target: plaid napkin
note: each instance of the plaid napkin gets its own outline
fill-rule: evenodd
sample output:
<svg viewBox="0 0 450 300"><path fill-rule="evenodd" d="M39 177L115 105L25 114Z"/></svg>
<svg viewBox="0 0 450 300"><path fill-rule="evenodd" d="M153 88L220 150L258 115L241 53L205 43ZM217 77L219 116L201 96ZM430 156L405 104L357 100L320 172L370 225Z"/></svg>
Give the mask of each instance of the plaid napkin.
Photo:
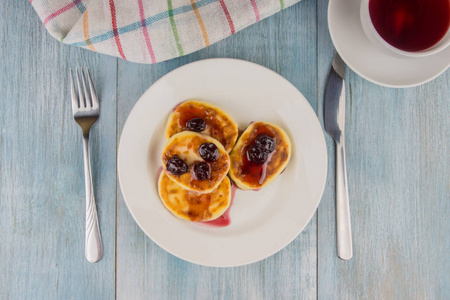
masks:
<svg viewBox="0 0 450 300"><path fill-rule="evenodd" d="M301 0L30 0L33 6L51 35L64 43L119 57L130 61L144 63L155 63L191 53L216 42Z"/></svg>

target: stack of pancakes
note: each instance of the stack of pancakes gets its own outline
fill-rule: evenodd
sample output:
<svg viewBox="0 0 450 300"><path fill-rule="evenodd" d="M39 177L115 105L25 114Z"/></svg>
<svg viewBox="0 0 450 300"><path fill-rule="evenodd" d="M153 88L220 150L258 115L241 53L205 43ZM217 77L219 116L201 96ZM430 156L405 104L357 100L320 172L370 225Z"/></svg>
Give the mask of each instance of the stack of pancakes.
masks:
<svg viewBox="0 0 450 300"><path fill-rule="evenodd" d="M244 190L257 190L273 181L285 168L290 158L291 146L289 138L285 132L277 126L269 123L259 122L251 123L238 139L239 131L237 125L229 115L219 108L208 103L194 100L190 100L177 105L170 114L166 128L166 136L168 140L162 152L162 162L164 170L159 177L158 187L161 200L165 207L175 216L189 221L200 222L210 221L218 218L229 208L231 201L231 182L227 175L228 174L237 186ZM269 136L276 142L266 162L256 165L248 162L246 154L249 148L255 141L261 132ZM214 159L206 161L200 153L199 148L206 143L216 150ZM198 178L196 168L200 163L209 170L208 177ZM175 157L182 172L177 171L172 161ZM195 123L200 122L202 126L192 127L188 122Z"/></svg>

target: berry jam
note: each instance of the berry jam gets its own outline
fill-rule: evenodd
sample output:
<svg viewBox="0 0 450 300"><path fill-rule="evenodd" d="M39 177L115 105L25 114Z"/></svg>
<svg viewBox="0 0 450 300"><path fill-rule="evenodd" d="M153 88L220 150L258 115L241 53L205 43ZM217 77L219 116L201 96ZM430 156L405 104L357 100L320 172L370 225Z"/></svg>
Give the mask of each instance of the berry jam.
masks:
<svg viewBox="0 0 450 300"><path fill-rule="evenodd" d="M180 115L179 124L184 130L190 130L187 126L188 121L195 119L200 119L204 120L206 124L205 128L210 128L211 132L211 136L215 138L219 141L226 147L227 141L223 134L222 126L219 121L216 117L216 112L202 107L185 106L181 106L176 109Z"/></svg>
<svg viewBox="0 0 450 300"><path fill-rule="evenodd" d="M188 129L190 131L198 132L202 132L206 127L206 123L203 119L199 118L194 118L186 122L186 129Z"/></svg>
<svg viewBox="0 0 450 300"><path fill-rule="evenodd" d="M210 178L211 172L210 166L207 163L203 162L199 162L195 164L193 170L194 168L194 173L197 179L200 180L206 180Z"/></svg>
<svg viewBox="0 0 450 300"><path fill-rule="evenodd" d="M164 168L162 167L164 166L160 166L158 169L157 174L158 181L159 179L159 178Z"/></svg>
<svg viewBox="0 0 450 300"><path fill-rule="evenodd" d="M276 143L275 139L271 137L266 134L262 134L258 135L255 141L255 145L259 148L263 150L265 152L269 154L274 151L276 147Z"/></svg>
<svg viewBox="0 0 450 300"><path fill-rule="evenodd" d="M230 205L223 215L216 219L211 221L202 222L201 224L202 224L213 227L224 227L229 226L231 222L230 215L230 210L233 204L236 191L237 187L233 182L231 185L231 196Z"/></svg>
<svg viewBox="0 0 450 300"><path fill-rule="evenodd" d="M174 175L179 176L184 174L188 171L188 167L186 163L177 155L176 154L173 156L167 161L166 166L166 170L170 173Z"/></svg>
<svg viewBox="0 0 450 300"><path fill-rule="evenodd" d="M259 147L255 144L254 144L250 146L246 152L246 156L249 161L253 163L262 164L266 162L268 158L268 153L264 151L265 150L260 147Z"/></svg>
<svg viewBox="0 0 450 300"><path fill-rule="evenodd" d="M252 133L253 139L247 140L245 146L243 147L244 151L243 160L241 168L241 171L244 177L244 180L251 185L261 185L264 181L266 177L266 173L267 165L270 162L271 158L276 151L275 150L268 154L267 159L262 163L251 161L249 159L247 152L255 143L256 139L262 135L266 135L274 140L275 140L275 136L269 128L263 125L261 125L254 129Z"/></svg>
<svg viewBox="0 0 450 300"><path fill-rule="evenodd" d="M216 161L219 157L219 150L215 144L211 143L203 143L199 148L198 152L199 154L205 161L210 162Z"/></svg>

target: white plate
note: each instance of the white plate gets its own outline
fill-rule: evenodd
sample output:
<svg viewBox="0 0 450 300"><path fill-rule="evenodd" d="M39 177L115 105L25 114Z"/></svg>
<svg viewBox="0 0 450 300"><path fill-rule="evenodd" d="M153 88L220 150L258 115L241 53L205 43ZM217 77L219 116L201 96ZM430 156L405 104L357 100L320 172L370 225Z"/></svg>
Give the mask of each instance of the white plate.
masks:
<svg viewBox="0 0 450 300"><path fill-rule="evenodd" d="M305 227L313 215L320 201L326 180L327 164L327 152L322 128L312 108L300 92L284 78L269 69L253 63L231 59L208 59L189 64L179 68L161 78L146 91L130 113L123 130L118 151L118 175L123 196L132 215L143 231L157 244L170 253L187 261L201 265L226 267L244 265L261 260L277 252L289 244ZM157 189L157 177L162 149L165 142L164 129L169 112L177 103L189 99L198 99L210 102L222 108L231 115L242 129L252 121L258 120L272 122L284 128L290 136L293 146L291 160L286 169L272 184L257 192L237 190L230 213L231 223L228 227L211 227L178 219L165 209L159 199Z"/></svg>
<svg viewBox="0 0 450 300"><path fill-rule="evenodd" d="M431 80L443 73L450 65L450 46L440 52L430 56L417 58L413 57L402 57L387 53L379 47L373 45L366 36L362 28L360 17L360 8L361 0L330 0L328 8L328 25L332 41L337 51L348 66L354 71L362 77L374 83L385 86L392 87L410 87L422 84Z"/></svg>

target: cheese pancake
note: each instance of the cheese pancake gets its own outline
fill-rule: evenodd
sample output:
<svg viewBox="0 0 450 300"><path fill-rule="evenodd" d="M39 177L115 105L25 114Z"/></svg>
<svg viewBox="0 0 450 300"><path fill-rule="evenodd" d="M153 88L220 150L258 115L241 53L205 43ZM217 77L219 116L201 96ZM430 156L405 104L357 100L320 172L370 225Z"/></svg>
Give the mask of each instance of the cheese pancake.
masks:
<svg viewBox="0 0 450 300"><path fill-rule="evenodd" d="M275 179L286 167L289 161L291 153L291 144L288 135L279 127L271 123L259 122L255 122L250 124L242 134L237 142L230 155L231 164L229 174L230 178L235 182L238 187L244 190L259 189L267 185Z"/></svg>
<svg viewBox="0 0 450 300"><path fill-rule="evenodd" d="M230 166L230 161L229 156L222 145L212 137L189 131L185 131L177 134L171 137L166 144L163 150L162 159L163 166L166 173L169 177L185 189L200 193L211 193L220 183L225 178ZM206 146L207 150L205 154L200 151Z"/></svg>
<svg viewBox="0 0 450 300"><path fill-rule="evenodd" d="M167 209L175 216L182 219L194 222L201 222L210 221L218 218L223 215L230 205L231 201L231 184L229 178L225 177L218 187L211 192L212 193L201 194L184 189L174 181L169 178L165 172L161 172L158 184L159 195L162 202Z"/></svg>
<svg viewBox="0 0 450 300"><path fill-rule="evenodd" d="M194 100L188 100L176 106L172 111L169 117L166 128L166 137L169 138L175 134L184 131L195 131L212 137L219 141L224 147L228 154L233 147L238 137L238 127L231 116L218 107L205 102Z"/></svg>

